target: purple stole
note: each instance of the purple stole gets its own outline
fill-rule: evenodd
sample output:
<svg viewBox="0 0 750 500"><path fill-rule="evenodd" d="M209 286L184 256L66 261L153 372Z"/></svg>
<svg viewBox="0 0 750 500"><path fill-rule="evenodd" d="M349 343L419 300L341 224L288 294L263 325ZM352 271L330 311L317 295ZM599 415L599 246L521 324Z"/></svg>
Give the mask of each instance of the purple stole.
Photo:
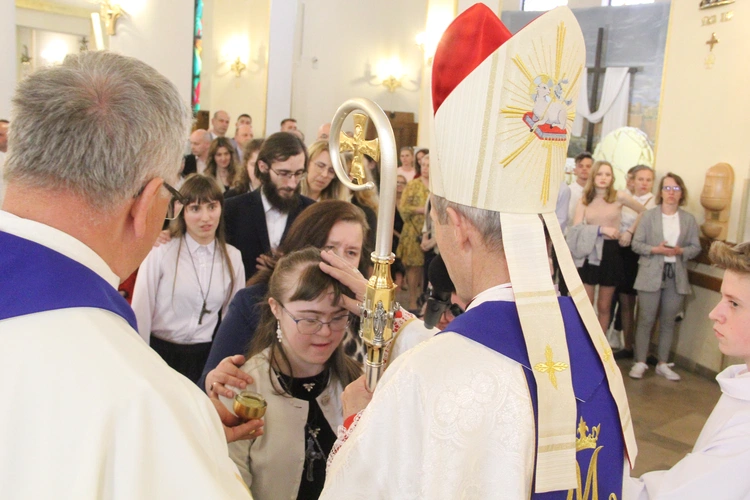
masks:
<svg viewBox="0 0 750 500"><path fill-rule="evenodd" d="M558 298L563 318L570 355L573 386L577 402L577 461L579 469L579 497L573 492L573 498L596 499L608 499L613 492L618 499L622 497L622 482L625 459L621 425L617 407L611 395L603 366L570 297ZM537 391L515 303L503 301L484 302L461 315L451 322L446 329L473 340L515 361L523 366L534 410L535 422L537 418ZM536 499L568 499L568 490L531 495Z"/></svg>
<svg viewBox="0 0 750 500"><path fill-rule="evenodd" d="M0 321L39 312L69 308L90 307L109 311L122 317L137 332L137 325L135 315L131 307L115 288L95 272L82 264L38 243L4 232L0 232Z"/></svg>

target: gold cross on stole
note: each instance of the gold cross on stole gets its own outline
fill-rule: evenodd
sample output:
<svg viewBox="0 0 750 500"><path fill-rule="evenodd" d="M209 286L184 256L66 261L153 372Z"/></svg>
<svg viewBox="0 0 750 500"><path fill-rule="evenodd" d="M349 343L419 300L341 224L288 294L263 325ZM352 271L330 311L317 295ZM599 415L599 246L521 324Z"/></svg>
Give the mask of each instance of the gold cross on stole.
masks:
<svg viewBox="0 0 750 500"><path fill-rule="evenodd" d="M350 137L343 133L340 134L340 152L353 152L353 159L350 174L354 183L362 185L366 182L364 167L364 154L372 157L375 161L379 161L379 156L378 139L366 141L364 137L368 118L365 114L356 113L353 118L354 120L354 138Z"/></svg>
<svg viewBox="0 0 750 500"><path fill-rule="evenodd" d="M547 345L545 351L545 357L546 361L543 363L539 363L534 366L534 370L544 373L547 373L554 388L557 389L556 372L560 372L568 369L568 364L563 362L557 362L553 361L553 352L551 346Z"/></svg>

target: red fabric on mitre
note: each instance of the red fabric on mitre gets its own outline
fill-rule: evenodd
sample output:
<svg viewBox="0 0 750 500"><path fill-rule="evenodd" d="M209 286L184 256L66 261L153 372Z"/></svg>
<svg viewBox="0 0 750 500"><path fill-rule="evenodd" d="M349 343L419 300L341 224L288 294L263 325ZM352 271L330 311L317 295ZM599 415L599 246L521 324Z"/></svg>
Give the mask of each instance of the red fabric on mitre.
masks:
<svg viewBox="0 0 750 500"><path fill-rule="evenodd" d="M477 3L460 14L449 26L444 33L437 47L433 62L432 86L433 106L433 112L436 112L451 92L489 56L508 40L512 35L493 11L482 3Z"/></svg>

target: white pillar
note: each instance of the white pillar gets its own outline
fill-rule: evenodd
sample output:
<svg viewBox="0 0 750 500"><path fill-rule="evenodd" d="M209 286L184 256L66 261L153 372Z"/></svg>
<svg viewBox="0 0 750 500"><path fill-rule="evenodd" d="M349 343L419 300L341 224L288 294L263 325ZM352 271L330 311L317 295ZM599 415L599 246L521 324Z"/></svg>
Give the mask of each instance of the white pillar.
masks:
<svg viewBox="0 0 750 500"><path fill-rule="evenodd" d="M267 136L279 130L281 120L291 116L292 90L295 37L297 21L298 0L271 0L270 19L270 32L268 62L268 76L265 131Z"/></svg>
<svg viewBox="0 0 750 500"><path fill-rule="evenodd" d="M191 99L194 11L194 0L162 0L156 1L122 0L121 4L126 13L117 20L116 34L109 39L110 50L136 58L150 65L170 80L178 89L184 100L189 104Z"/></svg>
<svg viewBox="0 0 750 500"><path fill-rule="evenodd" d="M10 102L15 88L18 62L18 54L16 46L16 9L15 2L7 1L0 1L0 47L3 47L0 51L0 118L10 119Z"/></svg>

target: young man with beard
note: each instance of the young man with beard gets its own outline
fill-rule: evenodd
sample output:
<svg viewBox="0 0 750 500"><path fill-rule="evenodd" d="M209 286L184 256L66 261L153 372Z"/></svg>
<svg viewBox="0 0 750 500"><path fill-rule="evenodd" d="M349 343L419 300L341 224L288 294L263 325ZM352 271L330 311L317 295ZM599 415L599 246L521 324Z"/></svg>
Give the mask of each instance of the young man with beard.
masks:
<svg viewBox="0 0 750 500"><path fill-rule="evenodd" d="M306 172L308 159L305 146L296 136L284 131L270 135L264 142L259 153L254 175L262 182L261 189L231 198L226 201L224 216L226 222L227 242L241 251L247 280L255 273L258 265L263 265L261 255L277 248L294 220L304 208L312 204L314 200L300 195L299 181Z"/></svg>

